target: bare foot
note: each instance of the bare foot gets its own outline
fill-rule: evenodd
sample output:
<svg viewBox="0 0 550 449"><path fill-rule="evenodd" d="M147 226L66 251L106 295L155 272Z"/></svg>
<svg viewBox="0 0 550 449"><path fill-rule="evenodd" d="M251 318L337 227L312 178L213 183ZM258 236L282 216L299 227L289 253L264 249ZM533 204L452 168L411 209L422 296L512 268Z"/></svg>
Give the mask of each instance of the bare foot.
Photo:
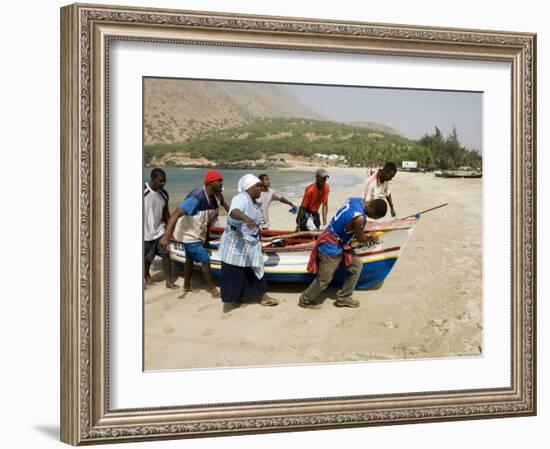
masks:
<svg viewBox="0 0 550 449"><path fill-rule="evenodd" d="M155 285L155 283L151 277L149 276L148 275L145 279L145 284L148 285Z"/></svg>
<svg viewBox="0 0 550 449"><path fill-rule="evenodd" d="M177 289L178 287L178 285L171 281L166 281L166 285L165 283L166 288L173 289Z"/></svg>
<svg viewBox="0 0 550 449"><path fill-rule="evenodd" d="M220 294L217 288L216 287L212 287L210 290L212 298L219 298L220 296Z"/></svg>
<svg viewBox="0 0 550 449"><path fill-rule="evenodd" d="M184 286L183 289L185 293L191 293L191 292L195 293L199 292L199 290L198 288L194 288L190 286Z"/></svg>

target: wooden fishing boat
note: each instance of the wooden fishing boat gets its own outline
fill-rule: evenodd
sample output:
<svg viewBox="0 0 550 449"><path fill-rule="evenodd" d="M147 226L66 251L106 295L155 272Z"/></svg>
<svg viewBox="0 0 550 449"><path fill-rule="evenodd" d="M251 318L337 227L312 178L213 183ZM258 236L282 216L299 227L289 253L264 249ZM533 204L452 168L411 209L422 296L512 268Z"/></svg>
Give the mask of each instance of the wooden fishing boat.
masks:
<svg viewBox="0 0 550 449"><path fill-rule="evenodd" d="M475 170L452 170L450 171L444 171L442 175L443 177L448 178L480 178L482 177L482 173Z"/></svg>
<svg viewBox="0 0 550 449"><path fill-rule="evenodd" d="M380 285L387 277L396 263L420 218L420 213L406 218L382 222L368 223L367 232L374 232L378 238L378 242L360 243L356 242L352 244L356 254L364 264L356 289L363 289L375 288ZM265 272L268 282L281 283L309 283L314 279L315 275L305 270L316 239L321 232L301 232L266 230L261 232L264 256ZM219 276L221 271L221 263L218 252L219 238L223 232L223 228L211 228L211 239L210 246L211 268L214 276ZM170 256L174 262L185 263L185 249L181 242L172 240L169 246ZM335 274L332 285L340 287L346 275L345 269L340 267Z"/></svg>
<svg viewBox="0 0 550 449"><path fill-rule="evenodd" d="M481 178L482 176L481 171L473 169L468 166L462 166L455 170L447 170L441 171L440 175L436 174L436 176L439 176L447 178Z"/></svg>

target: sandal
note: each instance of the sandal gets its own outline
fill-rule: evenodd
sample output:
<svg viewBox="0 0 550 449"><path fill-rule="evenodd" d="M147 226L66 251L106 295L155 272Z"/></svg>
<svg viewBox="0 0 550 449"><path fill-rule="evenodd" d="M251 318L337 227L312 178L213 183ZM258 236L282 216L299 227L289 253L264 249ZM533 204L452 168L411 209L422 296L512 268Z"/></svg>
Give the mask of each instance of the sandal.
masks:
<svg viewBox="0 0 550 449"><path fill-rule="evenodd" d="M263 301L264 302L260 301L260 305L265 306L275 306L279 304L281 302L277 299L272 297L268 297Z"/></svg>

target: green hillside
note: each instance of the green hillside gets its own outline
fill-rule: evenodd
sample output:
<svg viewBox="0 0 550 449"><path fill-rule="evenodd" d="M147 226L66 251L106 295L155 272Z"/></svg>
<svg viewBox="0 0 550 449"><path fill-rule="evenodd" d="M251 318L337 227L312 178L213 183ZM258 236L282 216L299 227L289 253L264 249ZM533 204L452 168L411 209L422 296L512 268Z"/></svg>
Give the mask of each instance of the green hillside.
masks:
<svg viewBox="0 0 550 449"><path fill-rule="evenodd" d="M250 124L216 131L205 132L179 143L145 145L145 163L154 157L169 153L184 153L195 158L203 157L216 162L230 162L246 160L259 160L278 153L286 153L298 156L310 157L317 153L345 155L350 165L378 165L387 160L393 160L399 164L404 160L414 160L424 167L452 168L462 165L481 166L481 156L460 146L456 132L445 140L437 128L434 136L425 136L418 141L382 131L328 121L305 119L269 118L256 120Z"/></svg>

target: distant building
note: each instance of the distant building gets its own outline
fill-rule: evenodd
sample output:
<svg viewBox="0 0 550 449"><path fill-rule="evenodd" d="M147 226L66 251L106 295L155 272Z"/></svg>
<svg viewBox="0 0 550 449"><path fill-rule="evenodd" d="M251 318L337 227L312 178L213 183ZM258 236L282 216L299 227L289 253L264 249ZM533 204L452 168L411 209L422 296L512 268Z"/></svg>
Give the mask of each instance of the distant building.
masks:
<svg viewBox="0 0 550 449"><path fill-rule="evenodd" d="M417 161L402 161L402 165L400 169L401 170L403 171L416 172L419 170Z"/></svg>
<svg viewBox="0 0 550 449"><path fill-rule="evenodd" d="M312 158L319 161L323 161L328 162L333 164L337 163L342 164L347 164L347 157L336 154L331 154L315 153Z"/></svg>
<svg viewBox="0 0 550 449"><path fill-rule="evenodd" d="M418 166L417 161L402 161L402 168L409 169L416 169Z"/></svg>
<svg viewBox="0 0 550 449"><path fill-rule="evenodd" d="M271 156L270 156L267 158L268 162L273 163L285 163L286 161L286 155L284 154L276 154Z"/></svg>

